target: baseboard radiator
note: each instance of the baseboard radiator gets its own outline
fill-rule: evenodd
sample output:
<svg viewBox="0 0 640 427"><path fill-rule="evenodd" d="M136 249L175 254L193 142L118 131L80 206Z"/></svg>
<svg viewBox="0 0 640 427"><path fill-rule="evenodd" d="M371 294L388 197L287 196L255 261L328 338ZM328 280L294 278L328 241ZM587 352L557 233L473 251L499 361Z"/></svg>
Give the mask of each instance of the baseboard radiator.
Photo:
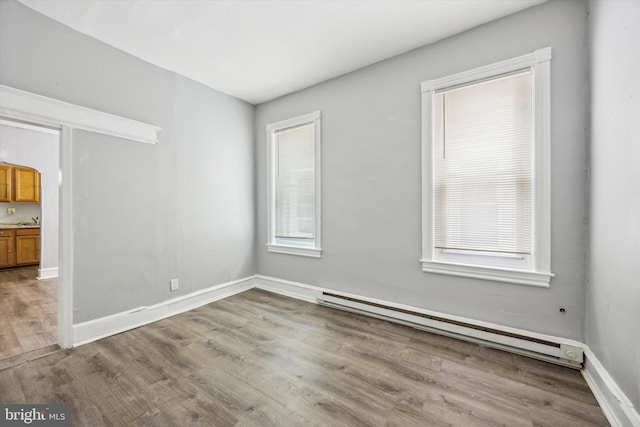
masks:
<svg viewBox="0 0 640 427"><path fill-rule="evenodd" d="M373 317L413 327L418 329L451 337L553 363L581 370L583 363L583 349L579 346L566 344L473 324L406 309L391 306L328 292L324 292L317 300L319 304L330 307Z"/></svg>

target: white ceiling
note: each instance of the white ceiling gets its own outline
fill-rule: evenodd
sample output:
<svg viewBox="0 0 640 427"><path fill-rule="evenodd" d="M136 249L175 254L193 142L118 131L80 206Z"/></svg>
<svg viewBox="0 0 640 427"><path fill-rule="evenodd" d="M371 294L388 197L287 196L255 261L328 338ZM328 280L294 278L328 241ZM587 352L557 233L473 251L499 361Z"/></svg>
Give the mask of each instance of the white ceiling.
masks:
<svg viewBox="0 0 640 427"><path fill-rule="evenodd" d="M547 0L257 0L55 0L18 0L23 4L72 28L156 65L188 77L205 85L255 104L267 101L385 59L541 3Z"/></svg>

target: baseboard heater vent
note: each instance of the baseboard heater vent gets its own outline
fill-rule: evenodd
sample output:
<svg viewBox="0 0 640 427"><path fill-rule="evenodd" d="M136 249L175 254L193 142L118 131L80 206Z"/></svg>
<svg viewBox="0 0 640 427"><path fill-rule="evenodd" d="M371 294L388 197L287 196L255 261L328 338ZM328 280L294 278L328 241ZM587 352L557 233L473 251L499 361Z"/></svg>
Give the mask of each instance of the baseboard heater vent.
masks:
<svg viewBox="0 0 640 427"><path fill-rule="evenodd" d="M520 334L485 326L424 313L404 308L395 307L352 297L327 292L323 292L317 303L321 305L370 316L431 332L518 354L553 363L578 369L582 369L583 357L583 349L578 346Z"/></svg>

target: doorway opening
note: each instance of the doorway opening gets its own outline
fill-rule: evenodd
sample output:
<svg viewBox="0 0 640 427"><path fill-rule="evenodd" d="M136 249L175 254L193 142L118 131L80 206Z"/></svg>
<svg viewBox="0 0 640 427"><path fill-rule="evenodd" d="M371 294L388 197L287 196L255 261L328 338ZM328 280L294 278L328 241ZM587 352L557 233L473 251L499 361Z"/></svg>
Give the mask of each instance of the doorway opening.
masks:
<svg viewBox="0 0 640 427"><path fill-rule="evenodd" d="M58 349L59 285L58 277L59 265L59 171L60 129L52 128L19 121L0 119L0 319L3 327L0 333L0 367L22 359L29 355L41 355Z"/></svg>
<svg viewBox="0 0 640 427"><path fill-rule="evenodd" d="M7 119L24 125L55 130L59 135L56 146L59 158L57 178L59 195L58 222L58 305L58 319L57 326L58 345L63 348L73 347L75 343L73 319L74 315L73 298L74 281L73 212L73 148L74 130L81 130L116 137L133 142L151 144L158 144L158 133L161 129L157 126L55 99L0 84L0 120ZM50 217L46 212L42 215L45 220ZM41 268L39 272L41 276L46 272Z"/></svg>

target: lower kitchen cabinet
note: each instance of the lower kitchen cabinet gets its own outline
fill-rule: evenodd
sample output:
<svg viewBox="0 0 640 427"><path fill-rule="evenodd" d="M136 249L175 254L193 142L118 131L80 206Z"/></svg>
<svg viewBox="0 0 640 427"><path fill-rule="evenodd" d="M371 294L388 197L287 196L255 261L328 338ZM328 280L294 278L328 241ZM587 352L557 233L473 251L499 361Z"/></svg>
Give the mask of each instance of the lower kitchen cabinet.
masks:
<svg viewBox="0 0 640 427"><path fill-rule="evenodd" d="M40 261L40 229L16 229L16 265L37 265Z"/></svg>
<svg viewBox="0 0 640 427"><path fill-rule="evenodd" d="M15 231L12 229L0 229L0 268L7 267L15 266L16 262L15 253Z"/></svg>
<svg viewBox="0 0 640 427"><path fill-rule="evenodd" d="M28 228L24 229L0 229L0 268L19 266L38 265L40 262L40 229L36 228Z"/></svg>

